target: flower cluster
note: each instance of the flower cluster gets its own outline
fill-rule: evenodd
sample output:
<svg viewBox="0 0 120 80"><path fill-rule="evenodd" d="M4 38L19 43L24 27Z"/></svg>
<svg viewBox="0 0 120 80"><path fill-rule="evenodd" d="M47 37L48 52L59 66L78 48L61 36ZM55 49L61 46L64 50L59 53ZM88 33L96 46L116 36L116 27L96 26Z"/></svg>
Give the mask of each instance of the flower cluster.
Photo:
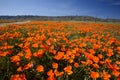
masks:
<svg viewBox="0 0 120 80"><path fill-rule="evenodd" d="M64 22L40 21L42 22L37 21L33 21L33 22L22 24L14 24L8 25L4 27L0 27L0 80L93 80L99 79L102 80L120 80L120 29L120 25L118 24L93 23L77 22Z"/></svg>

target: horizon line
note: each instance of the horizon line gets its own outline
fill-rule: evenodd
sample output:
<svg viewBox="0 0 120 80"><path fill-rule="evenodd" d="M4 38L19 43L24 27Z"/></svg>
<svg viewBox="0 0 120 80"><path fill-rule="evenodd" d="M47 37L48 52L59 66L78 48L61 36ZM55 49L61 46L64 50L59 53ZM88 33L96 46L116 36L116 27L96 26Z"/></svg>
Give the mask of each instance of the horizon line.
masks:
<svg viewBox="0 0 120 80"><path fill-rule="evenodd" d="M73 17L78 16L81 17L79 16L84 17L90 17L103 19L120 19L120 18L112 18L107 16L105 17L92 16L88 15L50 15L52 16L48 15L0 15L1 16L10 16L14 17L19 16L32 16L36 17L34 16L45 17L59 17L72 16L70 17L75 16Z"/></svg>

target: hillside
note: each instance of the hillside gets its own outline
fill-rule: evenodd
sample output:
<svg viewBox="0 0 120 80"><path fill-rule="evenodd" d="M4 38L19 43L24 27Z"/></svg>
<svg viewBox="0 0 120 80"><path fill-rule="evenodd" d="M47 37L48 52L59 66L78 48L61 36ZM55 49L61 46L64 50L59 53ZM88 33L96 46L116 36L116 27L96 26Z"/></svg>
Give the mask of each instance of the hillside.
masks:
<svg viewBox="0 0 120 80"><path fill-rule="evenodd" d="M23 16L0 16L0 20L17 20L15 21L22 20L40 20L45 21L49 20L58 21L94 21L97 22L95 21L104 22L120 22L120 19L106 19L98 18L90 16L40 16L26 15L28 16L25 15Z"/></svg>

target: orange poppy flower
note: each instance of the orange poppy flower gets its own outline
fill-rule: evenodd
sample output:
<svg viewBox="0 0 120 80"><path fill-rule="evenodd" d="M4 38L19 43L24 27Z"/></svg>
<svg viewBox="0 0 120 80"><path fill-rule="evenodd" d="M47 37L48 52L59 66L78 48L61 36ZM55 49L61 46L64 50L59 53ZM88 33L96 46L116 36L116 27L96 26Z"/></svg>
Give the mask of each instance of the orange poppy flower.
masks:
<svg viewBox="0 0 120 80"><path fill-rule="evenodd" d="M57 60L59 60L63 58L64 56L64 52L59 52L53 57Z"/></svg>
<svg viewBox="0 0 120 80"><path fill-rule="evenodd" d="M106 72L104 72L103 75L104 80L110 80L108 79L112 76Z"/></svg>
<svg viewBox="0 0 120 80"><path fill-rule="evenodd" d="M61 46L61 51L65 51L66 50L64 45L62 48Z"/></svg>
<svg viewBox="0 0 120 80"><path fill-rule="evenodd" d="M19 52L17 55L22 57L23 56L24 56L23 52Z"/></svg>
<svg viewBox="0 0 120 80"><path fill-rule="evenodd" d="M54 76L51 76L46 79L48 80L56 80Z"/></svg>
<svg viewBox="0 0 120 80"><path fill-rule="evenodd" d="M112 74L117 77L120 75L120 72L116 70L113 70Z"/></svg>
<svg viewBox="0 0 120 80"><path fill-rule="evenodd" d="M69 59L68 61L69 63L73 63L75 61L73 59Z"/></svg>
<svg viewBox="0 0 120 80"><path fill-rule="evenodd" d="M73 60L75 58L75 54L71 54L70 56Z"/></svg>
<svg viewBox="0 0 120 80"><path fill-rule="evenodd" d="M18 74L14 74L16 75L11 75L13 76L9 79L12 80L22 80L19 76Z"/></svg>
<svg viewBox="0 0 120 80"><path fill-rule="evenodd" d="M69 75L71 75L73 73L72 68L72 66L68 66L64 68L64 71Z"/></svg>
<svg viewBox="0 0 120 80"><path fill-rule="evenodd" d="M23 73L24 74L20 74L21 79L23 80L27 80L26 77L27 76Z"/></svg>
<svg viewBox="0 0 120 80"><path fill-rule="evenodd" d="M33 53L29 52L25 54L25 58L29 60L31 59L32 54Z"/></svg>
<svg viewBox="0 0 120 80"><path fill-rule="evenodd" d="M99 61L99 58L95 56L94 56L92 60L96 63L100 62Z"/></svg>
<svg viewBox="0 0 120 80"><path fill-rule="evenodd" d="M22 43L18 45L19 47L23 48L23 44Z"/></svg>
<svg viewBox="0 0 120 80"><path fill-rule="evenodd" d="M58 76L59 74L59 72L56 68L54 71L55 76Z"/></svg>
<svg viewBox="0 0 120 80"><path fill-rule="evenodd" d="M36 44L32 44L33 49L34 48L38 48L38 43L34 43Z"/></svg>
<svg viewBox="0 0 120 80"><path fill-rule="evenodd" d="M86 52L84 52L84 55L89 59L93 59L95 57L93 55Z"/></svg>
<svg viewBox="0 0 120 80"><path fill-rule="evenodd" d="M94 48L95 50L100 48L100 45L96 44L94 44L93 46L93 50Z"/></svg>
<svg viewBox="0 0 120 80"><path fill-rule="evenodd" d="M25 74L19 74L21 75L17 74L14 74L16 75L12 75L10 79L11 80L27 80Z"/></svg>
<svg viewBox="0 0 120 80"><path fill-rule="evenodd" d="M50 48L51 49L53 50L54 49L54 45L51 45Z"/></svg>
<svg viewBox="0 0 120 80"><path fill-rule="evenodd" d="M54 72L55 76L61 76L65 73L63 72L59 72L59 71L55 69Z"/></svg>
<svg viewBox="0 0 120 80"><path fill-rule="evenodd" d="M52 53L55 55L57 51L56 50L52 50Z"/></svg>
<svg viewBox="0 0 120 80"><path fill-rule="evenodd" d="M45 42L49 45L51 45L52 44L51 39L49 39Z"/></svg>
<svg viewBox="0 0 120 80"><path fill-rule="evenodd" d="M99 69L99 65L97 64L92 64L93 67L97 69L98 67Z"/></svg>
<svg viewBox="0 0 120 80"><path fill-rule="evenodd" d="M120 65L120 61L116 61L116 64Z"/></svg>
<svg viewBox="0 0 120 80"><path fill-rule="evenodd" d="M93 61L89 59L85 62L88 62L86 63L90 65L93 64Z"/></svg>
<svg viewBox="0 0 120 80"><path fill-rule="evenodd" d="M76 68L80 67L79 66L79 65L76 61L74 64L75 69Z"/></svg>
<svg viewBox="0 0 120 80"><path fill-rule="evenodd" d="M44 67L42 65L38 65L36 69L37 72L43 72L44 71Z"/></svg>
<svg viewBox="0 0 120 80"><path fill-rule="evenodd" d="M33 67L33 62L30 62L24 66L23 69L25 70L29 69Z"/></svg>
<svg viewBox="0 0 120 80"><path fill-rule="evenodd" d="M95 51L92 49L89 50L90 54L95 54Z"/></svg>
<svg viewBox="0 0 120 80"><path fill-rule="evenodd" d="M97 72L92 71L90 74L91 78L95 79L99 77L99 73Z"/></svg>
<svg viewBox="0 0 120 80"><path fill-rule="evenodd" d="M111 60L107 58L108 59L105 59L106 64L107 63L111 63Z"/></svg>
<svg viewBox="0 0 120 80"><path fill-rule="evenodd" d="M5 57L7 54L7 52L4 52L0 51L0 57Z"/></svg>
<svg viewBox="0 0 120 80"><path fill-rule="evenodd" d="M99 54L97 55L99 59L102 59L103 57L103 55L101 54Z"/></svg>
<svg viewBox="0 0 120 80"><path fill-rule="evenodd" d="M50 77L54 76L54 73L52 69L48 71L47 74L49 77Z"/></svg>
<svg viewBox="0 0 120 80"><path fill-rule="evenodd" d="M18 70L19 72L22 71L22 66L21 66L17 68L17 72Z"/></svg>
<svg viewBox="0 0 120 80"><path fill-rule="evenodd" d="M75 54L76 52L75 48L73 51L72 49L72 53Z"/></svg>
<svg viewBox="0 0 120 80"><path fill-rule="evenodd" d="M72 54L73 53L69 50L67 50L66 53L68 56Z"/></svg>
<svg viewBox="0 0 120 80"><path fill-rule="evenodd" d="M20 57L18 55L14 55L16 56L13 56L9 59L11 59L11 62L19 62L20 61Z"/></svg>
<svg viewBox="0 0 120 80"><path fill-rule="evenodd" d="M112 49L108 49L107 57L108 55L109 57L113 55L113 50Z"/></svg>
<svg viewBox="0 0 120 80"><path fill-rule="evenodd" d="M40 45L44 48L44 50L48 51L49 50L49 46L48 46L45 44Z"/></svg>
<svg viewBox="0 0 120 80"><path fill-rule="evenodd" d="M81 62L83 65L87 65L88 63L84 61L81 61Z"/></svg>
<svg viewBox="0 0 120 80"><path fill-rule="evenodd" d="M25 58L29 60L31 59L32 54L30 49L28 47L26 50L25 48L26 55L25 53Z"/></svg>
<svg viewBox="0 0 120 80"><path fill-rule="evenodd" d="M54 62L53 61L52 66L53 68L57 69L58 68L58 64Z"/></svg>
<svg viewBox="0 0 120 80"><path fill-rule="evenodd" d="M99 61L100 65L102 65L106 63L103 61Z"/></svg>
<svg viewBox="0 0 120 80"><path fill-rule="evenodd" d="M41 48L39 51L38 49L38 52L36 52L32 55L39 58L43 56L44 52Z"/></svg>

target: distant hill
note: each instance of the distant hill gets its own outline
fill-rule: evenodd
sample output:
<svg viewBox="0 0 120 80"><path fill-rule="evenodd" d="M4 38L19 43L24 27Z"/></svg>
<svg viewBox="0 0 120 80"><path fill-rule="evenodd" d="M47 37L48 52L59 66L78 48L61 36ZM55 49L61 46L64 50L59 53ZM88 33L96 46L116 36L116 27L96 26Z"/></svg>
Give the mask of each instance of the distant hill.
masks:
<svg viewBox="0 0 120 80"><path fill-rule="evenodd" d="M40 20L45 21L49 20L58 21L93 21L98 22L96 21L103 22L120 22L120 19L106 19L98 18L90 16L34 16L30 15L26 16L27 15L23 16L0 16L0 20L17 20L15 21L20 20Z"/></svg>

